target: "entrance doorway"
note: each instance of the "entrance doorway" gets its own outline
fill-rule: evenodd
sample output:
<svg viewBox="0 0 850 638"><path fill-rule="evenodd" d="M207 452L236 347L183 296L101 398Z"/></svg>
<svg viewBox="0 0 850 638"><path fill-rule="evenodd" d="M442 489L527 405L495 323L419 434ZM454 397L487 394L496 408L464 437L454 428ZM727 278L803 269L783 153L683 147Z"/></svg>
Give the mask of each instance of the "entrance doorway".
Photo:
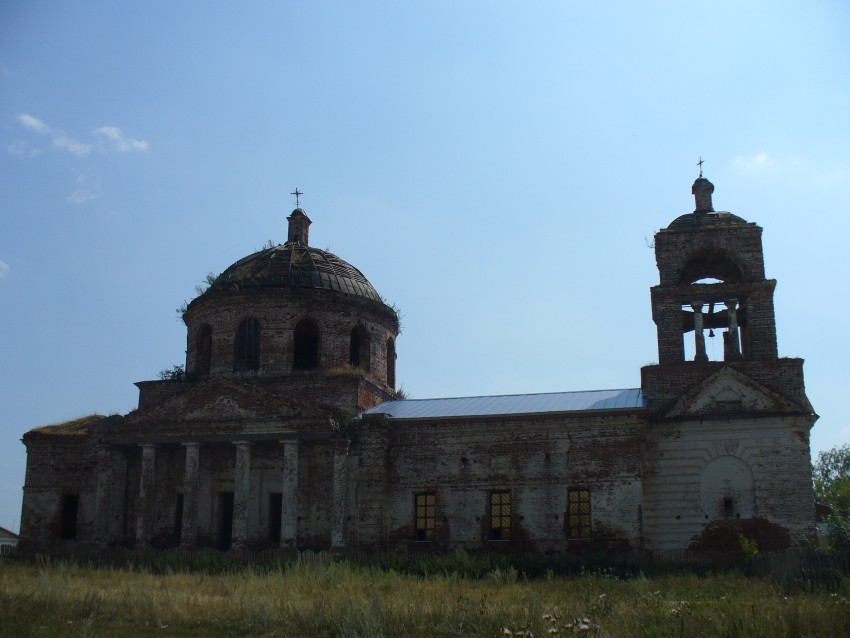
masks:
<svg viewBox="0 0 850 638"><path fill-rule="evenodd" d="M275 545L279 545L281 540L281 527L282 505L282 493L272 491L269 495L269 528L268 540Z"/></svg>
<svg viewBox="0 0 850 638"><path fill-rule="evenodd" d="M219 492L219 549L223 551L229 550L232 543L232 533L234 500L234 492Z"/></svg>

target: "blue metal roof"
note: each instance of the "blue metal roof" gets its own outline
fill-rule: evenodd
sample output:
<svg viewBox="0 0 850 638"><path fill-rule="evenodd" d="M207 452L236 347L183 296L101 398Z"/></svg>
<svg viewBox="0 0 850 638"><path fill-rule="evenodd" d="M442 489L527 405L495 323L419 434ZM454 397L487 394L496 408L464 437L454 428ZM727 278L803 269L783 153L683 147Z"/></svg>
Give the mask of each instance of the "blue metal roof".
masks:
<svg viewBox="0 0 850 638"><path fill-rule="evenodd" d="M390 401L365 411L361 414L384 414L393 419L412 419L535 414L605 410L625 410L646 408L647 402L640 388L630 389L490 396L424 399L407 399Z"/></svg>

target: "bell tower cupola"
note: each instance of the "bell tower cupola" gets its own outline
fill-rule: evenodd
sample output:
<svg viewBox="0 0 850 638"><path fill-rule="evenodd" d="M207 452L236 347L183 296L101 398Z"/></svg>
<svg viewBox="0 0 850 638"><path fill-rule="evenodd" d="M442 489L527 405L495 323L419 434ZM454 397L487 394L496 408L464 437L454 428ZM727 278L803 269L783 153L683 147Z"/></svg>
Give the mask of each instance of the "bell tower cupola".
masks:
<svg viewBox="0 0 850 638"><path fill-rule="evenodd" d="M694 183L692 187L692 193L695 197L696 203L695 213L701 213L714 212L712 204L712 194L714 191L714 185L707 179L700 175Z"/></svg>

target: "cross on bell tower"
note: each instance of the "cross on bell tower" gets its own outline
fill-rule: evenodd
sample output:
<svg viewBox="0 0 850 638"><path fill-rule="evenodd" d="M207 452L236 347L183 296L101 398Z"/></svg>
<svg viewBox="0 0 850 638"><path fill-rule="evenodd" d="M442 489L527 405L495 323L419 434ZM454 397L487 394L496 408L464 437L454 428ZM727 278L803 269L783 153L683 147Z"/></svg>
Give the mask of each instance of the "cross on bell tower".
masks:
<svg viewBox="0 0 850 638"><path fill-rule="evenodd" d="M304 194L302 191L301 193L297 187L296 188L293 192L289 193L296 196L296 208L300 208L300 196Z"/></svg>

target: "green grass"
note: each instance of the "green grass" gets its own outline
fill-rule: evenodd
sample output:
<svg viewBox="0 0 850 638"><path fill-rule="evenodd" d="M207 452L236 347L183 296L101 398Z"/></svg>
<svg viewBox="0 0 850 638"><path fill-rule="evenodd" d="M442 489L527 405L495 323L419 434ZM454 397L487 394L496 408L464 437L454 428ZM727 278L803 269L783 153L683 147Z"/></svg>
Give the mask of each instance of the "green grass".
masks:
<svg viewBox="0 0 850 638"><path fill-rule="evenodd" d="M477 579L446 572L422 577L388 568L341 562L311 565L297 564L281 569L262 570L246 567L223 573L84 568L75 565L2 561L0 565L0 636L498 636L530 630L534 636L562 635L603 636L619 637L690 636L809 636L828 637L846 635L850 624L850 584L846 577L835 592L786 589L771 580L728 574L703 576L677 574L649 579L638 576L624 579L611 575L552 576L527 580L514 569L497 569Z"/></svg>

